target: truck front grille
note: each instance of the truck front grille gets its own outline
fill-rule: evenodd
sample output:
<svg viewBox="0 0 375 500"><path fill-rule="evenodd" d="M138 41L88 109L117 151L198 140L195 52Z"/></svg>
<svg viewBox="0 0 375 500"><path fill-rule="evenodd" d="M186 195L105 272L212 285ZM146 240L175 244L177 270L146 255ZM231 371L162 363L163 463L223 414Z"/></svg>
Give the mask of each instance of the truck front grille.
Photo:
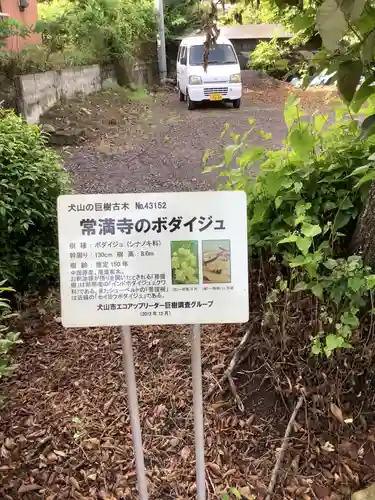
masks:
<svg viewBox="0 0 375 500"><path fill-rule="evenodd" d="M217 88L204 88L204 95L205 97L209 97L212 94L216 94L218 93L223 95L221 96L227 96L228 92L228 87L219 87Z"/></svg>

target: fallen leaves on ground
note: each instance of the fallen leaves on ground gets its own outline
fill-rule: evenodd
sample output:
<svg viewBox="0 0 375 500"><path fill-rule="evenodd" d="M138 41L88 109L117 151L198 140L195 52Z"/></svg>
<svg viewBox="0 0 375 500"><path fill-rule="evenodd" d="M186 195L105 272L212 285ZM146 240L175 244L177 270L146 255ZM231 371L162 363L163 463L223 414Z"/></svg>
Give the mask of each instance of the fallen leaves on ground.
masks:
<svg viewBox="0 0 375 500"><path fill-rule="evenodd" d="M314 110L321 110L329 105L333 100L337 98L337 91L335 87L329 86L313 87L305 89L297 89L287 82L278 80L265 74L249 70L243 72L244 96L245 101L250 102L255 105L257 104L283 106L289 95L294 95L299 98L303 107L309 108Z"/></svg>
<svg viewBox="0 0 375 500"><path fill-rule="evenodd" d="M33 313L23 320L28 329L23 334L24 343L18 351L19 372L1 385L4 397L0 423L1 435L0 497L5 500L44 498L49 500L76 499L136 500L136 475L119 334L116 328L65 330L53 315L46 313L41 317ZM195 466L189 328L181 326L156 326L132 329L145 458L151 499L193 499L195 490ZM235 408L231 399L216 398L206 403L204 419L207 486L213 499L233 485L257 495L257 499L263 499L290 412L275 405L280 396L271 392L269 381L262 386L251 371L241 367L247 382L237 377L240 394L249 396L243 415ZM333 500L332 492L343 492L366 480L366 476L375 470L365 463L375 442L375 428L361 436L362 444L348 442L340 448L307 429L302 413L290 442L282 471L288 471L283 498L313 498L322 491ZM202 328L202 363L205 389L220 378L241 335L237 326L217 325ZM252 384L257 384L264 402L258 400Z"/></svg>

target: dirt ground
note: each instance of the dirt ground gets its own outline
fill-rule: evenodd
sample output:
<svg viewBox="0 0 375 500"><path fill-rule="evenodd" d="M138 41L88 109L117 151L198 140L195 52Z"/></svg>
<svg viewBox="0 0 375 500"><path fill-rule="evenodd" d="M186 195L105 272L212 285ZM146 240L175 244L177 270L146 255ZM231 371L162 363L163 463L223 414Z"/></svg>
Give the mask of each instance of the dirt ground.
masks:
<svg viewBox="0 0 375 500"><path fill-rule="evenodd" d="M18 372L2 384L3 396L0 414L0 498L6 500L26 499L45 500L75 499L132 500L137 499L135 467L118 328L102 328L66 330L60 324L58 295L53 291L44 299L29 297L27 310L20 316L19 325L24 343L17 351ZM219 149L225 142L219 135L228 120L237 132L246 132L249 118L254 117L259 127L273 134L271 147L278 147L284 136L282 105L291 88L271 80L265 80L250 72L244 76L247 87L242 108L238 111L223 105L207 106L190 113L173 92L160 91L147 96L140 92L131 95L116 89L65 104L47 115L43 121L64 132L65 140L79 142L63 146L67 169L74 174L77 192L127 192L214 189L217 184L216 177L202 175L202 156L206 149ZM151 500L186 500L195 498L195 468L189 331L187 327L159 327L133 328L133 338L145 456ZM209 500L217 499L230 486L240 487L244 495L255 494L257 499L264 498L278 449L292 410L271 382L267 368L255 359L249 359L236 374L235 381L246 409L241 412L224 385L205 405L206 480ZM375 476L375 429L365 429L353 442L350 432L335 434L310 435L306 406L295 426L290 443L291 452L282 468L283 489L277 488L278 499L342 499ZM204 392L217 383L229 363L234 349L244 334L244 326L216 325L202 328L202 359ZM315 91L301 97L311 108L324 107L327 93Z"/></svg>
<svg viewBox="0 0 375 500"><path fill-rule="evenodd" d="M284 137L283 106L288 93L301 94L301 101L314 110L322 108L329 94L326 89L311 90L306 93L296 91L288 85L273 79L264 78L252 71L244 71L243 76L245 91L241 109L236 110L229 104L204 105L192 112L187 110L186 103L179 102L176 91L158 92L147 95L140 92L133 95L117 89L74 101L53 110L43 120L58 128L87 138L83 146L66 148L68 170L75 174L77 191L90 193L99 192L186 191L211 189L217 185L217 174L202 174L202 158L206 150L220 151L223 146L231 142L229 137L220 137L225 124L229 122L234 133L245 133L249 128L248 119L255 118L258 129L272 133L272 140L266 145L277 148ZM249 143L264 143L257 133L249 136Z"/></svg>

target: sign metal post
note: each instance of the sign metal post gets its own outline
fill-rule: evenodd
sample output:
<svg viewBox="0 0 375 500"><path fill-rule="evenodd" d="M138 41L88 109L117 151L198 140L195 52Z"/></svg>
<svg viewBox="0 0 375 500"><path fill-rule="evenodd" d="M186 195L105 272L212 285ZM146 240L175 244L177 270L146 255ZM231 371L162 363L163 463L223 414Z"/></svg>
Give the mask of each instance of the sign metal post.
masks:
<svg viewBox="0 0 375 500"><path fill-rule="evenodd" d="M204 451L204 419L203 406L202 383L201 352L201 329L200 324L196 324L191 327L192 355L192 374L193 396L194 423L195 437L196 467L197 500L206 500L205 470Z"/></svg>
<svg viewBox="0 0 375 500"><path fill-rule="evenodd" d="M128 394L128 402L132 433L132 437L135 457L138 486L140 500L148 500L147 483L144 460L143 448L139 412L136 383L132 346L131 331L130 326L123 326L121 329L121 338L123 354L123 361L126 378Z"/></svg>
<svg viewBox="0 0 375 500"><path fill-rule="evenodd" d="M58 220L62 323L66 328L76 328L102 326L120 326L124 368L126 377L129 410L140 500L148 500L147 482L144 459L130 327L125 325L168 325L185 324L191 326L191 352L196 468L197 500L206 500L201 352L201 324L244 323L249 319L246 196L244 192L209 192L63 195L58 200Z"/></svg>

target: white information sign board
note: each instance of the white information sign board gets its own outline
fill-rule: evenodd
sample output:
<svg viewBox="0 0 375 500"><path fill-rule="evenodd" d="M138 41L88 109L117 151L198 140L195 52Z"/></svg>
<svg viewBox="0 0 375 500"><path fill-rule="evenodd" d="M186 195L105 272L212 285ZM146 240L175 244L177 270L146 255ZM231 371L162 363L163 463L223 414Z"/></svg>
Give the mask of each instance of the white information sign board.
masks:
<svg viewBox="0 0 375 500"><path fill-rule="evenodd" d="M246 322L249 317L246 193L220 191L171 193L67 195L58 199L59 248L62 309L62 321L65 327L75 327L162 324L198 324Z"/></svg>

